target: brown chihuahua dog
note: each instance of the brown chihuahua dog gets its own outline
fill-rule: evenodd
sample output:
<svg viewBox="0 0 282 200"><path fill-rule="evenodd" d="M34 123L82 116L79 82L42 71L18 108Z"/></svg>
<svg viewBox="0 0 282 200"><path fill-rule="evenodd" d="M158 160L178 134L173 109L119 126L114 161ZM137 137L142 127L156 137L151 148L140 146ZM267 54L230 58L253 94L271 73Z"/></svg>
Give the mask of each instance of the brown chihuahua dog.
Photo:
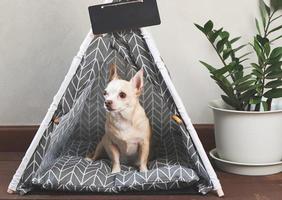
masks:
<svg viewBox="0 0 282 200"><path fill-rule="evenodd" d="M92 160L97 160L106 152L112 163L112 173L117 173L121 171L120 163L133 164L139 167L140 171L143 172L147 171L147 164L148 160L151 136L151 130L149 121L143 108L139 102L139 96L141 95L143 87L143 69L137 72L135 76L129 81L121 80L118 75L116 65L111 65L110 70L110 80L104 92L105 101L104 106L107 111L107 114L105 126L105 133L101 141L97 146L93 156L87 156Z"/></svg>

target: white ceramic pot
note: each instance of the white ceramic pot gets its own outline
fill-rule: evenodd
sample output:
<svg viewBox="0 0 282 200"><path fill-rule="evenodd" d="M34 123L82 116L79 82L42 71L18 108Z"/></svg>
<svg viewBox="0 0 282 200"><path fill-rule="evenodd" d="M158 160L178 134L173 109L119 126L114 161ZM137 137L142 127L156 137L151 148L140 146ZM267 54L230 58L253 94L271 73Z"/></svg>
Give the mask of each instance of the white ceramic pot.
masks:
<svg viewBox="0 0 282 200"><path fill-rule="evenodd" d="M277 162L282 161L282 110L276 110L264 112L256 112L238 111L230 109L222 100L216 100L211 102L209 106L212 108L214 116L215 130L216 151L220 158L234 162L259 164Z"/></svg>

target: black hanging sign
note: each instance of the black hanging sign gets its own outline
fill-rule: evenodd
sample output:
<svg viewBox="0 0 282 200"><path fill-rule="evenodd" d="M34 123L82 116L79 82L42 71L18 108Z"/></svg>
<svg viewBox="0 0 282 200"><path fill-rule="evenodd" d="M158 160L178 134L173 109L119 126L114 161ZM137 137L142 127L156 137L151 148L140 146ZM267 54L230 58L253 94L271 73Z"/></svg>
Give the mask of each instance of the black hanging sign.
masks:
<svg viewBox="0 0 282 200"><path fill-rule="evenodd" d="M98 5L89 7L89 11L93 32L95 34L101 34L105 33L118 31L122 30L131 29L149 26L155 25L159 25L161 22L157 4L156 0L133 0L129 1L124 1Z"/></svg>

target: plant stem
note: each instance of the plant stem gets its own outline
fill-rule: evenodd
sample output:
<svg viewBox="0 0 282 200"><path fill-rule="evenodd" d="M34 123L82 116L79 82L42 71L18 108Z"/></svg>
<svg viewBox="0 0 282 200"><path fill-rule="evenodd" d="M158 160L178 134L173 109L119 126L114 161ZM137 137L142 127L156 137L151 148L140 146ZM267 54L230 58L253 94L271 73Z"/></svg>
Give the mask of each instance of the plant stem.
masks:
<svg viewBox="0 0 282 200"><path fill-rule="evenodd" d="M273 11L269 17L267 25L264 30L264 38L265 38L269 35L268 30L272 21L271 22L273 15L274 17L275 11Z"/></svg>
<svg viewBox="0 0 282 200"><path fill-rule="evenodd" d="M224 60L221 56L219 52L217 50L214 44L212 43L211 43L217 54L224 65L225 66L227 66L226 62Z"/></svg>
<svg viewBox="0 0 282 200"><path fill-rule="evenodd" d="M260 111L262 98L263 98L264 92L266 81L266 75L265 73L267 65L265 62L261 65L263 73L262 82L261 94L259 95L260 103L256 104L255 109L255 111ZM264 36L262 37L267 38L268 34L269 36L269 34L268 30L269 32L270 25L272 21L272 17L274 16L275 12L274 10L269 16L269 18L266 26L264 30ZM266 53L264 51L265 56L268 57ZM271 101L266 101L269 103L271 103ZM268 108L269 110L269 105Z"/></svg>
<svg viewBox="0 0 282 200"><path fill-rule="evenodd" d="M250 111L251 109L251 104L248 104L247 107L247 111Z"/></svg>
<svg viewBox="0 0 282 200"><path fill-rule="evenodd" d="M265 83L266 77L265 78L266 74L265 73L266 69L266 65L267 64L263 63L263 72L262 85L262 89L259 99L260 97L260 103L256 104L255 111L260 111L261 106L261 102L264 92L265 87Z"/></svg>
<svg viewBox="0 0 282 200"><path fill-rule="evenodd" d="M280 18L281 16L282 18L282 15L279 15L279 16L271 20L271 23Z"/></svg>
<svg viewBox="0 0 282 200"><path fill-rule="evenodd" d="M267 102L268 110L271 111L272 107L272 100L274 99L270 98L266 100L268 101Z"/></svg>

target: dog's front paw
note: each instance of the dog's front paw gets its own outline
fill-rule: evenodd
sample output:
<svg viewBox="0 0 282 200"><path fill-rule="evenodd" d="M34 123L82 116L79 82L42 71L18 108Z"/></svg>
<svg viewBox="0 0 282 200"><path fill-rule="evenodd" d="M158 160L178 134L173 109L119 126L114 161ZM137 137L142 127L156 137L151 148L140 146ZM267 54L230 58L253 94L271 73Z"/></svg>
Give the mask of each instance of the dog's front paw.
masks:
<svg viewBox="0 0 282 200"><path fill-rule="evenodd" d="M147 172L148 170L147 166L146 165L144 166L140 166L140 172Z"/></svg>
<svg viewBox="0 0 282 200"><path fill-rule="evenodd" d="M121 172L121 170L120 166L113 166L112 170L111 174L112 172L112 174Z"/></svg>
<svg viewBox="0 0 282 200"><path fill-rule="evenodd" d="M84 159L89 162L92 162L93 160L93 159L89 157L85 157Z"/></svg>
<svg viewBox="0 0 282 200"><path fill-rule="evenodd" d="M94 160L94 158L93 154L88 154L85 156L85 160L92 161Z"/></svg>
<svg viewBox="0 0 282 200"><path fill-rule="evenodd" d="M122 171L119 169L116 170L112 170L111 174L112 172L112 174L119 173Z"/></svg>

